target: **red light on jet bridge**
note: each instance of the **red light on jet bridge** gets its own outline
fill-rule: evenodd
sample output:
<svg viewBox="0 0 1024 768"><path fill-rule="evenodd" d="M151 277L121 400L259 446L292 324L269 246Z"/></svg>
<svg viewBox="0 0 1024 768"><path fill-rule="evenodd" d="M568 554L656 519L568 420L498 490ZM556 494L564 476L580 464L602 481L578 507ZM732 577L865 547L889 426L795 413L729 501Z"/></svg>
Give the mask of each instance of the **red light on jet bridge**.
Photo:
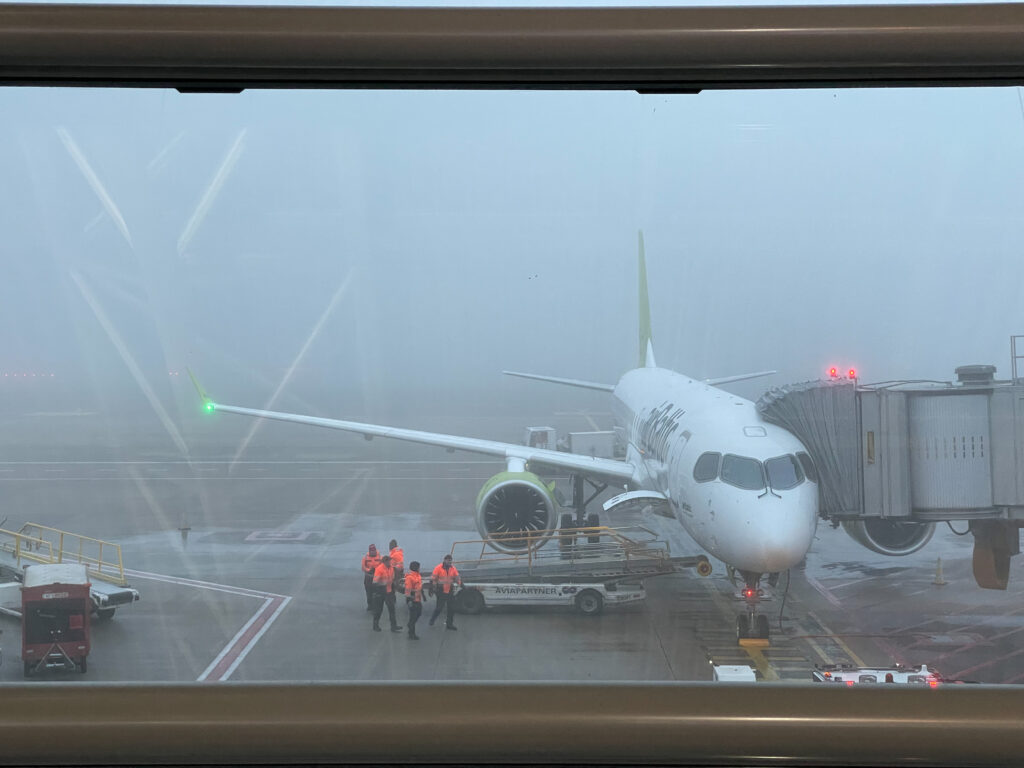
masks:
<svg viewBox="0 0 1024 768"><path fill-rule="evenodd" d="M848 378L852 380L856 378L856 370L852 368L848 370Z"/></svg>
<svg viewBox="0 0 1024 768"><path fill-rule="evenodd" d="M834 366L829 368L828 373L829 377L832 378L837 378L838 376L838 369Z"/></svg>

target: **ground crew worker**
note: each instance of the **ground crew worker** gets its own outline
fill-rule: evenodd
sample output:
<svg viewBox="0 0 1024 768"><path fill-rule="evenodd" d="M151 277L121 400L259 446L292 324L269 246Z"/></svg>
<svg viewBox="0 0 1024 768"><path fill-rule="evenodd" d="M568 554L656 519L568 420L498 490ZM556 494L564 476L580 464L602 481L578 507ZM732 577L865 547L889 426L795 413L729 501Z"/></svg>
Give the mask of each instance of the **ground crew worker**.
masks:
<svg viewBox="0 0 1024 768"><path fill-rule="evenodd" d="M385 604L387 605L392 632L398 632L403 628L396 623L395 608L394 579L394 570L391 565L389 555L383 555L381 564L374 571L373 584L375 600L373 616L373 630L380 632L381 628L379 622Z"/></svg>
<svg viewBox="0 0 1024 768"><path fill-rule="evenodd" d="M373 583L374 573L377 567L380 563L381 559L374 544L370 544L367 553L362 559L362 569L364 577L364 588L366 595L367 611L373 611Z"/></svg>
<svg viewBox="0 0 1024 768"><path fill-rule="evenodd" d="M395 570L395 578L396 588L401 590L401 585L404 575L404 555L403 550L399 548L396 540L392 539L389 543L389 551L392 566Z"/></svg>
<svg viewBox="0 0 1024 768"><path fill-rule="evenodd" d="M452 563L452 556L449 554L444 556L442 563L435 567L432 573L432 582L437 603L428 625L433 626L442 610L446 608L446 630L457 630L453 623L453 609L454 587L462 584L461 578L457 570Z"/></svg>
<svg viewBox="0 0 1024 768"><path fill-rule="evenodd" d="M420 563L413 560L410 564L410 571L405 577L405 586L406 602L409 610L408 625L408 635L410 640L418 640L419 638L415 631L416 623L422 613L423 604L422 578L420 572Z"/></svg>

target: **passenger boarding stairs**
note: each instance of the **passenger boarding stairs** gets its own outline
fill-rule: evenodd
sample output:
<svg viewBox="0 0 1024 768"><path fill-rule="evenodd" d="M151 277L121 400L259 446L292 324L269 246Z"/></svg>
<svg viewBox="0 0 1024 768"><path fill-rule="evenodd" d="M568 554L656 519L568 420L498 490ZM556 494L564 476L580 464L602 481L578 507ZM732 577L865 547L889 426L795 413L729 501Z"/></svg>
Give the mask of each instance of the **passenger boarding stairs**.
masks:
<svg viewBox="0 0 1024 768"><path fill-rule="evenodd" d="M489 540L471 540L454 542L451 552L453 560L464 582L522 582L560 580L568 581L633 581L696 567L707 558L697 557L671 557L668 542L660 540L654 532L639 526L616 528L600 526L537 531L515 534L515 546L525 551L513 553L496 550Z"/></svg>
<svg viewBox="0 0 1024 768"><path fill-rule="evenodd" d="M0 528L0 612L20 617L21 602L20 587L26 568L34 564L74 563L85 565L91 582L91 594L95 611L100 618L110 618L118 605L129 604L139 599L139 593L128 585L125 575L120 545L30 522L25 524L16 532Z"/></svg>

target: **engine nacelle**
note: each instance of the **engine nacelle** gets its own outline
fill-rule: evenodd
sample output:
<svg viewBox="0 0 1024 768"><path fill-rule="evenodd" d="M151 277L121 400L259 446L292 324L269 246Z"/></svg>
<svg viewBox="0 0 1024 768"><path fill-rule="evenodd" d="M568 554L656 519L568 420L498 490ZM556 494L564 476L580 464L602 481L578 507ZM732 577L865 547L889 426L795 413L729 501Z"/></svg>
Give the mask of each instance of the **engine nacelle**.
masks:
<svg viewBox="0 0 1024 768"><path fill-rule="evenodd" d="M935 527L933 522L923 523L914 521L896 520L881 518L865 518L867 519L843 521L842 526L853 539L867 548L877 553L892 556L901 556L913 553L925 546L933 535Z"/></svg>
<svg viewBox="0 0 1024 768"><path fill-rule="evenodd" d="M497 550L512 553L524 552L543 543L551 534L528 536L521 535L537 531L550 531L557 527L556 510L557 506L551 490L538 476L529 472L502 472L488 480L479 493L476 508L476 523L481 536Z"/></svg>

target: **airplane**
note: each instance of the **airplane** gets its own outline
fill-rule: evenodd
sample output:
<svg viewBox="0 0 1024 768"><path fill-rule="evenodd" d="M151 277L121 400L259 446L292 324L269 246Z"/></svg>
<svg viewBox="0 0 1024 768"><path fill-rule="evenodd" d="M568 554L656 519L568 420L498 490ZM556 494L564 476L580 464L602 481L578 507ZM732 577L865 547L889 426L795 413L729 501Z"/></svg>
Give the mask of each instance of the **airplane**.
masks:
<svg viewBox="0 0 1024 768"><path fill-rule="evenodd" d="M384 437L498 457L506 462L506 469L485 482L477 498L476 523L480 534L496 549L515 553L537 544L537 538L526 533L597 524L597 515L585 515L586 503L612 484L626 490L602 505L607 513L645 505L657 513L676 519L699 546L743 577L746 610L737 616L737 638L768 638L768 617L757 612L762 575L783 572L804 559L815 533L818 516L818 476L805 446L787 430L762 420L753 402L721 390L717 385L775 373L766 371L701 381L656 365L650 320L643 233L638 236L639 298L639 366L624 373L616 385L505 370L507 375L610 393L616 433L627 447L624 459L603 458L504 442L234 406L213 401L192 377L207 412L218 411L359 433L367 439ZM553 470L567 471L572 475L575 518L570 514L558 514L554 483L546 484L538 474ZM589 499L583 500L584 480L597 490Z"/></svg>

